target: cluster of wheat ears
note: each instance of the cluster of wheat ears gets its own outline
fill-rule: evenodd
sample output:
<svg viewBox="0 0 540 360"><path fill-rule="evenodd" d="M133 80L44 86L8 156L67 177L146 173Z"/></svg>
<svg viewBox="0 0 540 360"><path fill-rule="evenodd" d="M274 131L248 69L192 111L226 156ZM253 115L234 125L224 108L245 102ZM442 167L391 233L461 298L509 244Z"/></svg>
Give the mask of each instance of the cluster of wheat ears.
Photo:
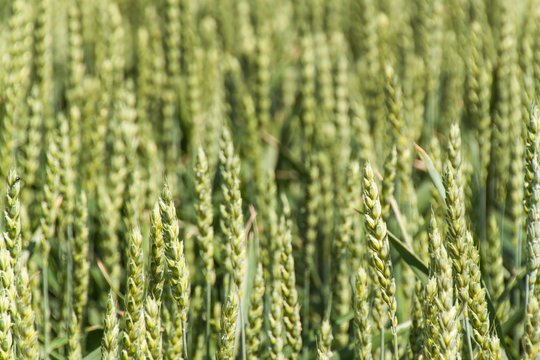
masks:
<svg viewBox="0 0 540 360"><path fill-rule="evenodd" d="M540 91L540 0L0 0L0 209L0 359L475 359L540 359L540 108L534 103Z"/></svg>

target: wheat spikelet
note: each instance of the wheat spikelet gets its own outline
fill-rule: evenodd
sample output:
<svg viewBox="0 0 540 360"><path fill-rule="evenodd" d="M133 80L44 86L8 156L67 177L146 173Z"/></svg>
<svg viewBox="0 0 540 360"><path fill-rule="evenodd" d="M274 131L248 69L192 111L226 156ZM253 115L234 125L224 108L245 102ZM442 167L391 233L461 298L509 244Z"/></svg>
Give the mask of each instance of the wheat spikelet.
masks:
<svg viewBox="0 0 540 360"><path fill-rule="evenodd" d="M382 218L381 207L378 189L374 179L374 174L370 164L367 162L364 170L364 191L363 195L364 203L365 225L367 233L371 267L375 275L375 283L381 290L382 299L388 308L388 313L391 323L391 327L395 343L397 340L397 305L395 297L395 281L392 274L392 265L390 261L386 224ZM394 345L397 350L397 342Z"/></svg>

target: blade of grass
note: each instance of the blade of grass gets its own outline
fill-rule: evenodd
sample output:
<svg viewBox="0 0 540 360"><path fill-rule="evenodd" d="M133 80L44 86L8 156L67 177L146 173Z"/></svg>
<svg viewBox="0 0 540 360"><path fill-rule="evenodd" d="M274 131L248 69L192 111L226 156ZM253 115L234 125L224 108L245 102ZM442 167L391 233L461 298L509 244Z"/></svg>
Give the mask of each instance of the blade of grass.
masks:
<svg viewBox="0 0 540 360"><path fill-rule="evenodd" d="M120 291L114 287L113 286L108 272L103 263L100 259L97 259L97 265L103 277L106 281L113 292L117 295L119 299L123 300L124 298Z"/></svg>
<svg viewBox="0 0 540 360"><path fill-rule="evenodd" d="M520 272L513 276L502 294L497 298L496 302L499 303L507 299L517 286L519 286L520 282L523 281L528 273L528 269L527 268L523 268Z"/></svg>
<svg viewBox="0 0 540 360"><path fill-rule="evenodd" d="M493 303L490 295L488 291L485 291L488 310L488 314L490 319L490 323L494 326L496 333L499 338L501 344L507 355L509 360L517 359L514 355L515 352L509 343L505 341L505 337L503 329L499 320L497 316L496 308ZM484 289L488 289L487 288L484 281L482 278L481 282Z"/></svg>
<svg viewBox="0 0 540 360"><path fill-rule="evenodd" d="M67 336L62 336L56 338L49 343L49 347L47 350L48 353L50 353L57 349L62 347L63 346L68 343L68 339Z"/></svg>
<svg viewBox="0 0 540 360"><path fill-rule="evenodd" d="M405 245L400 239L389 231L388 232L390 245L399 253L402 258L411 268L421 282L425 284L427 281L427 276L429 275L429 271L428 267L424 264L422 260L419 258L410 250Z"/></svg>
<svg viewBox="0 0 540 360"><path fill-rule="evenodd" d="M387 231L390 244L399 254L403 259L412 269L423 283L427 282L427 277L429 274L429 270L428 268L419 257L414 254L398 237L388 230ZM360 213L357 209L356 211Z"/></svg>
<svg viewBox="0 0 540 360"><path fill-rule="evenodd" d="M90 353L83 358L83 360L98 360L101 358L101 354L100 347L99 347L95 349Z"/></svg>
<svg viewBox="0 0 540 360"><path fill-rule="evenodd" d="M436 169L431 159L425 150L417 144L415 144L415 148L423 162L427 170L428 174L429 174L434 185L444 201L445 198L445 193L441 175L439 173Z"/></svg>

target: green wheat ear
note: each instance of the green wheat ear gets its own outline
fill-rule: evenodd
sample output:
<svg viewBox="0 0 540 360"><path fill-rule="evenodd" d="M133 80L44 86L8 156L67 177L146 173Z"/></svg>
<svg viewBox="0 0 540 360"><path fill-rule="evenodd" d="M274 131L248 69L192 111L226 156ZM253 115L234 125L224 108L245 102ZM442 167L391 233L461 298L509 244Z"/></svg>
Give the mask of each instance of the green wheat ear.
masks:
<svg viewBox="0 0 540 360"><path fill-rule="evenodd" d="M535 359L540 352L540 307L537 295L533 295L529 297L527 305L525 327L525 332L522 338L522 341L524 349L524 359Z"/></svg>
<svg viewBox="0 0 540 360"><path fill-rule="evenodd" d="M359 358L363 360L372 360L371 347L372 349L371 339L369 335L371 332L371 324L369 316L369 289L367 272L361 268L356 275L355 283L354 304L354 312L355 334L356 345L355 348Z"/></svg>
<svg viewBox="0 0 540 360"><path fill-rule="evenodd" d="M89 258L89 242L88 207L85 193L83 192L78 197L75 212L74 231L74 235L72 251L74 273L73 278L73 306L75 315L79 324L83 324L84 313L88 299L89 271L90 267Z"/></svg>
<svg viewBox="0 0 540 360"><path fill-rule="evenodd" d="M140 327L141 323L140 318L143 314L144 298L144 274L143 263L142 240L142 235L139 228L135 228L131 231L128 248L127 288L127 293L125 296L125 327L122 339L122 359L128 359L133 358L135 359L144 358L144 353L140 351L145 337L145 329Z"/></svg>
<svg viewBox="0 0 540 360"><path fill-rule="evenodd" d="M535 175L535 154L537 153L540 143L539 139L540 133L540 109L535 105L531 107L529 119L527 126L525 141L525 168L524 166L525 179L524 183L525 188L524 197L525 197L524 202L525 215L528 215L530 205L530 201L532 193L532 188Z"/></svg>
<svg viewBox="0 0 540 360"><path fill-rule="evenodd" d="M283 335L284 303L285 299L283 293L284 283L283 274L281 270L281 262L283 250L283 234L284 230L283 226L279 226L275 241L273 255L273 259L271 267L272 275L272 283L269 303L268 318L269 325L267 332L270 348L268 353L271 359L280 359L284 357L283 350L284 346Z"/></svg>
<svg viewBox="0 0 540 360"><path fill-rule="evenodd" d="M149 280L149 294L156 299L161 299L165 280L165 269L166 265L165 258L165 248L163 226L160 211L159 203L156 203L150 216L150 235L149 239L150 245L150 253Z"/></svg>
<svg viewBox="0 0 540 360"><path fill-rule="evenodd" d="M16 267L17 279L16 283L17 295L17 311L15 324L17 337L16 341L17 353L18 357L27 359L39 357L38 336L35 326L35 314L32 305L32 295L31 291L28 291L30 285L26 262L22 259L19 259Z"/></svg>
<svg viewBox="0 0 540 360"><path fill-rule="evenodd" d="M292 248L292 240L291 229L289 229L286 221L283 217L280 222L282 240L281 256L280 263L282 282L281 294L283 298L283 323L285 327L285 337L288 344L293 352L289 355L291 359L296 359L302 347L302 326L300 316L300 308L297 289L296 289L295 266Z"/></svg>
<svg viewBox="0 0 540 360"><path fill-rule="evenodd" d="M9 309L9 300L5 287L0 290L0 333L1 337L0 344L0 359L5 360L12 359L14 355L12 345L13 347L13 335L12 330L13 326Z"/></svg>
<svg viewBox="0 0 540 360"><path fill-rule="evenodd" d="M0 317L2 321L1 326L2 335L1 352L2 359L12 359L15 354L14 341L16 338L16 317L17 311L16 307L17 295L15 284L16 282L13 268L11 264L11 257L9 251L6 249L4 240L0 244Z"/></svg>
<svg viewBox="0 0 540 360"><path fill-rule="evenodd" d="M528 300L525 319L525 331L522 337L522 341L524 349L524 359L534 359L540 352L540 336L537 325L539 314L539 301L540 297L538 287L538 269L540 265L540 214L539 210L540 198L540 172L538 168L538 149L535 139L534 143L533 155L528 164L527 171L531 171L532 178L528 181L527 210L528 214L527 219L527 231L526 235L527 247L528 291Z"/></svg>
<svg viewBox="0 0 540 360"><path fill-rule="evenodd" d="M332 261L332 274L334 278L333 289L334 293L332 317L335 320L342 318L350 311L352 298L351 275L351 265L354 269L355 254L353 253L357 236L357 229L359 225L357 222L357 210L361 189L360 165L355 161L348 163L346 175L347 179L344 191L339 194L339 200L342 204L339 213L339 226L336 239L333 245L333 252L336 261ZM343 320L336 331L336 341L340 347L344 347L349 341L349 321Z"/></svg>
<svg viewBox="0 0 540 360"><path fill-rule="evenodd" d="M72 312L69 323L70 325L68 331L68 360L74 360L82 358L81 340L80 325L74 312Z"/></svg>
<svg viewBox="0 0 540 360"><path fill-rule="evenodd" d="M4 233L4 240L11 257L11 264L14 268L21 251L21 222L20 215L21 211L20 198L19 200L21 185L21 180L16 171L12 169L9 172L7 179L7 187L5 207L4 215L6 231Z"/></svg>
<svg viewBox="0 0 540 360"><path fill-rule="evenodd" d="M105 316L104 321L104 331L102 339L101 348L101 355L102 359L107 360L114 360L118 359L119 353L119 327L117 315L117 309L115 300L113 292L111 291L108 296L107 301L107 307Z"/></svg>
<svg viewBox="0 0 540 360"><path fill-rule="evenodd" d="M457 352L461 341L460 336L458 318L458 309L454 300L454 288L453 273L451 261L443 244L436 216L432 211L430 221L429 238L430 236L429 249L431 256L430 269L436 282L436 293L434 297L437 305L435 309L427 307L430 312L429 320L426 326L428 331L436 338L434 345L439 352L451 354L451 358L457 356ZM435 316L433 316L433 310L435 310Z"/></svg>
<svg viewBox="0 0 540 360"><path fill-rule="evenodd" d="M540 201L540 178L538 150L536 150L531 163L531 168L533 171L534 176L530 184L528 185L530 189L530 196L528 196L528 204L527 231L526 235L527 251L527 268L529 273L528 280L529 291L534 294L537 290L538 276L538 269L540 266L540 211L539 207Z"/></svg>
<svg viewBox="0 0 540 360"><path fill-rule="evenodd" d="M234 152L234 149L231 136L228 130L224 128L221 141L221 148L219 156L220 162L220 173L223 179L222 190L225 202L220 207L222 218L221 227L227 241L226 248L227 259L226 260L226 266L231 273L236 286L241 296L244 290L244 280L246 264L246 241L244 231L244 222L242 208L242 198L240 190L240 160Z"/></svg>
<svg viewBox="0 0 540 360"><path fill-rule="evenodd" d="M201 257L204 265L205 281L210 286L214 285L216 278L214 266L214 251L213 244L214 240L213 225L212 190L211 183L206 155L203 149L198 148L195 169L196 182L195 189L197 200L195 205L197 216L197 226L199 232L197 238L200 249Z"/></svg>
<svg viewBox="0 0 540 360"><path fill-rule="evenodd" d="M166 343L167 352L169 357L178 356L182 356L185 351L184 345L190 300L190 291L189 272L184 253L184 242L179 239L179 222L176 214L176 210L171 191L166 183L162 191L159 201L160 214L163 227L163 240L165 244L166 276L166 295L173 301L168 310L170 318L162 323L167 332Z"/></svg>
<svg viewBox="0 0 540 360"><path fill-rule="evenodd" d="M370 257L371 268L375 276L375 283L381 291L382 299L386 305L391 323L391 328L394 339L394 343L395 351L397 351L397 327L398 323L396 314L397 310L397 304L395 296L396 292L396 287L394 278L392 274L392 264L390 259L389 246L386 224L382 218L382 210L379 198L379 194L377 186L375 182L373 171L368 161L364 167L363 193L365 221L365 225L368 238L368 246Z"/></svg>
<svg viewBox="0 0 540 360"><path fill-rule="evenodd" d="M7 53L9 54L7 62L7 71L10 75L6 77L5 85L5 113L2 124L0 136L0 175L3 180L8 176L10 170L15 164L18 139L23 138L21 131L25 128L17 125L26 118L26 96L30 86L30 78L32 63L32 55L33 39L32 34L34 26L32 4L23 0L12 1L11 15L8 22ZM0 190L5 191L3 184Z"/></svg>
<svg viewBox="0 0 540 360"><path fill-rule="evenodd" d="M332 349L332 339L333 341L332 328L330 323L328 320L324 320L321 326L319 336L317 343L317 359L322 360L330 360L333 354Z"/></svg>
<svg viewBox="0 0 540 360"><path fill-rule="evenodd" d="M247 356L249 360L254 360L260 358L261 354L264 353L262 348L263 342L263 325L265 285L262 265L258 262L254 281L248 315L248 323L246 331Z"/></svg>
<svg viewBox="0 0 540 360"><path fill-rule="evenodd" d="M389 217L391 212L390 204L390 200L394 197L395 187L395 183L397 167L397 150L395 144L385 159L384 167L383 180L381 192L381 200L383 207L382 212L382 216L385 221L389 221Z"/></svg>
<svg viewBox="0 0 540 360"><path fill-rule="evenodd" d="M145 318L146 338L145 338L147 350L147 358L154 360L158 360L162 359L162 350L161 327L161 317L160 319L161 302L151 295L146 297L145 310Z"/></svg>
<svg viewBox="0 0 540 360"><path fill-rule="evenodd" d="M236 351L234 350L235 344L236 332L239 309L239 303L238 292L233 290L229 294L225 303L224 308L222 311L221 320L221 331L219 337L218 352L217 350L216 358L222 360L229 359L233 359Z"/></svg>

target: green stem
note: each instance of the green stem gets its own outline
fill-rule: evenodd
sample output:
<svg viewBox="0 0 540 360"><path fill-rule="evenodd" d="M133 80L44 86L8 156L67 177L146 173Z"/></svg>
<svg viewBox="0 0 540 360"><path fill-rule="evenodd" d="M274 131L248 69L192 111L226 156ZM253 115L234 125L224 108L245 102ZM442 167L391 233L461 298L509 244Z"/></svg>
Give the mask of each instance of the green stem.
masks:
<svg viewBox="0 0 540 360"><path fill-rule="evenodd" d="M309 303L310 295L309 297L310 291L310 272L308 266L308 270L304 272L304 296L303 317L303 321L304 325L303 328L304 334L304 338L308 338L309 321L310 301ZM305 346L303 352L303 358L308 360L309 355L309 351L307 346Z"/></svg>
<svg viewBox="0 0 540 360"><path fill-rule="evenodd" d="M395 328L393 328L392 331L393 333L394 357L397 360L399 360L398 343L397 329Z"/></svg>
<svg viewBox="0 0 540 360"><path fill-rule="evenodd" d="M43 326L44 348L44 353L43 355L45 360L48 359L49 343L49 322L50 312L49 308L48 285L48 262L45 258L42 273L42 280L43 302Z"/></svg>
<svg viewBox="0 0 540 360"><path fill-rule="evenodd" d="M382 326L380 331L381 333L380 339L381 343L380 348L380 360L385 360L385 349L384 330L384 326Z"/></svg>
<svg viewBox="0 0 540 360"><path fill-rule="evenodd" d="M182 338L184 355L185 359L189 359L187 345L187 322L183 322L182 325Z"/></svg>
<svg viewBox="0 0 540 360"><path fill-rule="evenodd" d="M464 321L465 322L466 338L467 346L469 354L469 358L472 359L474 359L472 346L471 340L470 327L469 323L468 318L466 315Z"/></svg>
<svg viewBox="0 0 540 360"><path fill-rule="evenodd" d="M73 321L73 263L72 245L73 237L73 229L71 223L67 228L67 241L65 246L66 250L67 262L67 273L66 280L67 284L66 288L67 310L66 318L67 322L66 327L66 332L69 337L69 331L71 328L71 321ZM68 353L69 355L69 345L67 345Z"/></svg>
<svg viewBox="0 0 540 360"><path fill-rule="evenodd" d="M210 359L210 331L211 309L211 284L207 282L206 289L206 354L208 359Z"/></svg>
<svg viewBox="0 0 540 360"><path fill-rule="evenodd" d="M240 314L240 320L241 338L242 358L244 360L246 360L246 345L245 336L244 319L242 305L243 301L244 300L240 299L240 304L239 308Z"/></svg>

